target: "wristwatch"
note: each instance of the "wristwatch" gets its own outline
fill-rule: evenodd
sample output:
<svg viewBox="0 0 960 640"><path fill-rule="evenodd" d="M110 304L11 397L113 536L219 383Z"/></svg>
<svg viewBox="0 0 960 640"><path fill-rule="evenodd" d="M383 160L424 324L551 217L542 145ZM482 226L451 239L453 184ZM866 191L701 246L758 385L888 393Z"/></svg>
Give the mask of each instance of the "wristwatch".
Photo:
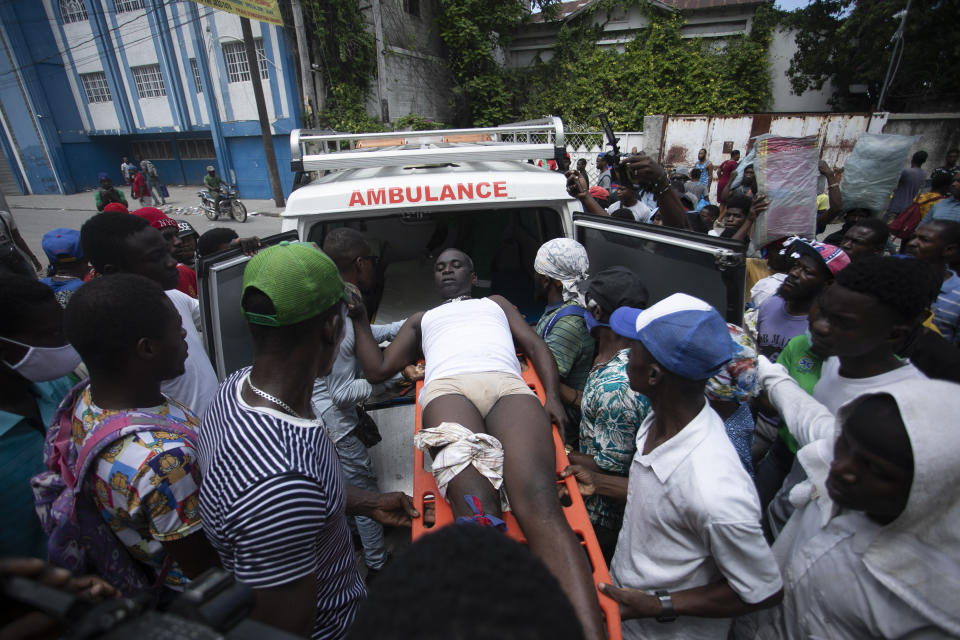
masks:
<svg viewBox="0 0 960 640"><path fill-rule="evenodd" d="M664 590L655 590L655 596L659 599L662 609L662 613L656 617L656 620L661 623L667 623L674 622L677 618L671 597L668 591Z"/></svg>

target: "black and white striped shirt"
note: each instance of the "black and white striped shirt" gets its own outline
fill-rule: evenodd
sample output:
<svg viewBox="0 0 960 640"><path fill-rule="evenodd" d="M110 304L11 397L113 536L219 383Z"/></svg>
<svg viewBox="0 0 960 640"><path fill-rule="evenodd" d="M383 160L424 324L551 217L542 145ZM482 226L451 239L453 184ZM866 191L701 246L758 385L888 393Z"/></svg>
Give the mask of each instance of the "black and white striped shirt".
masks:
<svg viewBox="0 0 960 640"><path fill-rule="evenodd" d="M280 412L248 405L239 395L250 369L238 370L224 381L203 419L199 442L199 455L203 476L200 499L200 511L205 533L219 554L225 569L254 588L268 588L287 584L315 572L318 586L314 640L344 638L366 592L355 566L345 514L345 491L335 449L320 420L301 420Z"/></svg>

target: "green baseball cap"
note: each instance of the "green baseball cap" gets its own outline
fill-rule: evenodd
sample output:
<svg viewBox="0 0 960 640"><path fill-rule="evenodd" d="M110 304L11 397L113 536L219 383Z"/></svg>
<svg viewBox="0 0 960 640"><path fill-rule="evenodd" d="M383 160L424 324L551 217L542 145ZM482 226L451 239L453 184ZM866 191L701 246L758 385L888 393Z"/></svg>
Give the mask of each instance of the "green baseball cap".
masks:
<svg viewBox="0 0 960 640"><path fill-rule="evenodd" d="M283 242L259 251L249 262L244 271L241 301L248 288L255 288L270 298L275 310L274 314L259 314L242 310L249 323L273 327L289 326L312 318L333 306L339 300L348 301L346 288L333 261L312 242Z"/></svg>

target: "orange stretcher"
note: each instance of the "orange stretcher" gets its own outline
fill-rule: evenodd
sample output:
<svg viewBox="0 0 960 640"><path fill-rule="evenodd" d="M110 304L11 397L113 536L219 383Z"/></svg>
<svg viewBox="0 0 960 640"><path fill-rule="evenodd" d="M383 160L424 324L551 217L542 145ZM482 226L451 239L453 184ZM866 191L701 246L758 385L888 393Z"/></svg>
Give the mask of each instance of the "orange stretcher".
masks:
<svg viewBox="0 0 960 640"><path fill-rule="evenodd" d="M553 427L553 435L556 457L557 482L565 484L570 497L570 505L562 507L564 514L572 530L579 539L591 566L594 584L601 582L610 583L611 579L590 521L581 495L573 477L559 479L559 473L570 464L556 426ZM433 526L425 527L422 518L413 519L411 539L416 540L421 536L439 528L454 523L454 518L449 503L441 497L433 475L424 468L424 451L414 449L413 500L415 508L422 514L426 505L434 505L435 519ZM597 591L599 605L605 617L608 640L621 640L622 636L619 612L617 602ZM527 361L522 374L525 381L543 403L546 398L544 389L529 360L522 356ZM510 511L502 515L507 527L507 535L525 545L526 540L516 519ZM419 397L423 384L422 380L416 383L415 433L421 429L422 412Z"/></svg>

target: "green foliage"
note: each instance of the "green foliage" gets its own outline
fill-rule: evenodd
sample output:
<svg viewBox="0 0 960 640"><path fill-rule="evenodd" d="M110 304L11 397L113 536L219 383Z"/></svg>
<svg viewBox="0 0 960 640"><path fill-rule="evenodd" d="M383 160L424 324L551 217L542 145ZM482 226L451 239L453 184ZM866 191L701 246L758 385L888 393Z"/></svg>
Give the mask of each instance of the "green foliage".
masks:
<svg viewBox="0 0 960 640"><path fill-rule="evenodd" d="M640 0L617 3L613 0L601 0L589 8L594 13L634 4L642 7L651 23L626 44L622 53L612 48L602 48L596 43L603 29L593 25L561 28L553 58L547 63L539 62L530 68L513 72L511 80L515 109L524 119L550 114L594 128L597 124L592 113L607 112L614 129L641 130L644 115L656 113L746 113L764 110L771 98L767 53L776 13L769 5L758 8L750 35L727 37L725 46L718 49L712 41L698 38L682 38L681 29L685 22L681 15L658 10Z"/></svg>
<svg viewBox="0 0 960 640"><path fill-rule="evenodd" d="M375 38L367 31L360 8L360 0L304 0L307 29L312 35L311 44L319 57L325 92L325 110L318 114L317 126L348 132L383 130L379 121L366 115L365 104L370 87L370 82L376 72L376 53Z"/></svg>
<svg viewBox="0 0 960 640"><path fill-rule="evenodd" d="M450 68L455 84L453 92L458 124L484 126L500 123L511 117L510 97L507 91L507 74L495 59L495 52L498 47L506 47L510 41L510 35L526 16L525 5L518 0L439 0L436 22L442 40L447 50ZM554 4L553 0L538 0L537 4L548 8Z"/></svg>
<svg viewBox="0 0 960 640"><path fill-rule="evenodd" d="M808 89L822 89L826 81L832 81L835 89L830 105L839 110L868 110L876 106L893 51L892 38L901 22L897 13L905 8L906 0L815 0L811 5L786 15L785 24L795 30L798 50L791 62L788 72L794 93L799 94ZM913 0L906 23L903 54L899 69L888 91L883 109L893 111L935 110L954 107L960 97L960 43L950 25L956 25L960 10L960 0ZM850 84L867 85L869 94L850 94Z"/></svg>
<svg viewBox="0 0 960 640"><path fill-rule="evenodd" d="M400 117L392 124L395 131L417 131L439 129L445 128L445 124L438 121L434 121L415 113L411 113Z"/></svg>

